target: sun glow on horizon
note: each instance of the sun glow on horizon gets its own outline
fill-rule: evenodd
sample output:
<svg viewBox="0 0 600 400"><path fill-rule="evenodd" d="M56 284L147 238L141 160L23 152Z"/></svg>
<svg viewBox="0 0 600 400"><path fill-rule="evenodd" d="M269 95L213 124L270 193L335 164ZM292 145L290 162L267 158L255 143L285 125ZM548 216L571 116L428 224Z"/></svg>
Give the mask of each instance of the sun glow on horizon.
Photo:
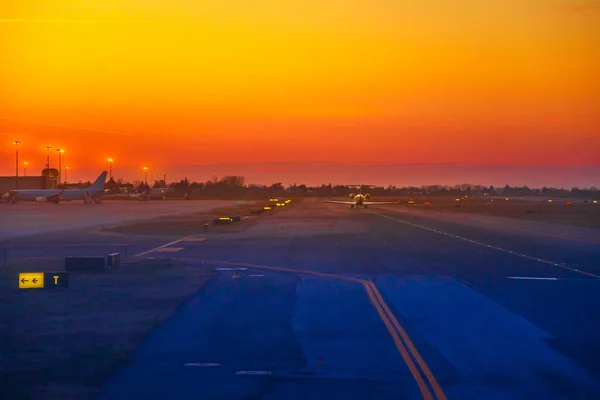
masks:
<svg viewBox="0 0 600 400"><path fill-rule="evenodd" d="M466 5L447 0L425 3L356 0L351 6L346 2L288 1L267 0L218 2L133 2L64 0L57 4L10 0L0 4L0 56L4 62L0 66L0 137L7 145L0 146L0 170L10 174L11 140L22 140L21 150L28 159L44 159L43 145L69 149L68 158L73 165L93 164L105 167L108 153L123 167L139 168L150 161L157 165L263 162L363 162L367 161L398 162L542 165L600 165L600 81L595 78L600 67L600 7L598 2L528 0L510 3L497 0Z"/></svg>

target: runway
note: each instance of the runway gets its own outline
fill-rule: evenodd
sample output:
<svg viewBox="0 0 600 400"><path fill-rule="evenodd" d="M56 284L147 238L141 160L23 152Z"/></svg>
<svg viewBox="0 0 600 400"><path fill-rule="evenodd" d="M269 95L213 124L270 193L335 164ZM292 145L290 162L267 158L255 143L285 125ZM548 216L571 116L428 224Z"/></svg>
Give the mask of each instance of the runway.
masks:
<svg viewBox="0 0 600 400"><path fill-rule="evenodd" d="M214 268L217 276L165 323L150 334L130 364L122 367L103 385L99 399L314 399L600 399L600 313L596 310L600 300L600 247L594 243L531 233L511 234L509 230L426 217L403 207L375 207L367 211L308 200L275 214L261 216L258 223L244 232L183 237L127 237L130 258L177 258L193 266ZM84 252L116 248L115 238L78 230L48 239L34 251L53 251L56 256L69 252L64 243L87 243L77 251Z"/></svg>
<svg viewBox="0 0 600 400"><path fill-rule="evenodd" d="M407 213L399 223L397 212L385 208L364 212L308 201L272 220L266 219L252 232L230 236L208 237L202 242L185 240L173 245L169 256L223 269L216 280L148 339L132 365L121 370L105 385L101 399L150 398L275 398L482 399L526 399L534 397L553 399L599 398L598 345L600 316L595 305L600 298L597 278L598 247L589 243L556 243L554 238L533 236L527 241L485 228L480 229L445 223L441 234L435 222ZM542 262L573 263L591 276ZM378 308L370 298L374 295L360 280L375 287L383 301ZM386 307L408 338L402 338L387 314L378 314ZM405 353L396 345L394 334L399 337ZM462 240L468 235L482 244ZM526 251L535 258L522 257L520 251ZM337 226L356 228L347 232ZM306 225L308 215L313 226ZM236 272L230 268L246 268Z"/></svg>
<svg viewBox="0 0 600 400"><path fill-rule="evenodd" d="M0 208L0 241L19 238L37 234L76 229L81 228L98 227L131 221L148 219L168 215L174 215L205 211L219 207L228 206L236 203L236 201L223 200L189 201L153 201L147 202L133 201L107 200L100 204L86 204L81 201L64 202L59 204L45 203L29 203L25 202L12 205L2 204Z"/></svg>

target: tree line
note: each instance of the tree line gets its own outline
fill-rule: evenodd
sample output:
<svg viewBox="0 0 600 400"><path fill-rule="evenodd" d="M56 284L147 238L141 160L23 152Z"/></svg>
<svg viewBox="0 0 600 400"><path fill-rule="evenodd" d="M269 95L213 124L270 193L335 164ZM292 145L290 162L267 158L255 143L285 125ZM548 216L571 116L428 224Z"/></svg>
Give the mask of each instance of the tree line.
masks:
<svg viewBox="0 0 600 400"><path fill-rule="evenodd" d="M155 180L150 187L154 189L164 189L165 197L183 198L181 197L230 198L244 197L255 198L262 198L272 196L327 197L347 196L356 192L368 193L375 197L417 196L421 195L436 196L462 196L466 195L483 196L494 196L498 195L513 196L544 196L589 198L598 195L598 189L594 187L582 189L575 187L570 189L546 187L538 188L511 186L507 185L502 188L494 188L494 186L464 184L451 186L447 185L430 185L397 187L393 185L385 186L364 186L360 188L355 186L324 184L317 186L311 186L303 184L293 184L284 186L280 181L269 185L247 184L244 176L229 175L219 178L214 176L209 180L203 182L189 181L187 177L177 182L172 182L168 184L163 180ZM148 188L144 182L136 181L131 183L125 182L121 179L116 180L112 179L106 183L106 188L112 192L116 192L121 188L142 192Z"/></svg>

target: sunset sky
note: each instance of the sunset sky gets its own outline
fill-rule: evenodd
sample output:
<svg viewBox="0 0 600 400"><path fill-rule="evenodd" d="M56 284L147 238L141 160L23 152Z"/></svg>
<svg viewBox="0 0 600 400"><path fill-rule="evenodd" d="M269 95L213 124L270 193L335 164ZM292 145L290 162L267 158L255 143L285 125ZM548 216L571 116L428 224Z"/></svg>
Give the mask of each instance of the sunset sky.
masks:
<svg viewBox="0 0 600 400"><path fill-rule="evenodd" d="M46 146L66 149L64 157L76 179L92 179L107 166L106 157L114 158L115 175L129 179L143 178L142 165L151 166L154 176L203 180L224 173L246 175L249 182L291 181L347 183L365 163L384 163L386 174L371 164L374 184L413 184L415 164L429 183L501 183L494 180L518 180L530 185L552 184L547 171L569 171L578 185L599 184L600 158L600 1L552 0L409 1L405 0L230 0L224 1L160 0L2 0L0 4L0 175L14 175L14 140L21 140L21 159L29 161L32 173L44 167ZM335 171L318 167L324 162L336 164ZM51 166L57 166L57 155L52 154ZM503 170L508 165L521 168Z"/></svg>

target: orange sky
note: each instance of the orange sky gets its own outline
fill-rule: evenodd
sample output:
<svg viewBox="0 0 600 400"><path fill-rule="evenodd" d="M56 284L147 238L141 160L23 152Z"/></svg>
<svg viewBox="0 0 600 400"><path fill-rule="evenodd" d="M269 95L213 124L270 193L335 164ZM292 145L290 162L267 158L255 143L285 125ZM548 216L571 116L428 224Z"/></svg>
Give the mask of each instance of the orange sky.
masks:
<svg viewBox="0 0 600 400"><path fill-rule="evenodd" d="M174 165L324 161L343 162L507 164L576 166L600 164L600 1L569 0L486 0L467 5L451 0L424 2L397 0L316 1L243 0L211 1L172 0L168 1L66 0L45 3L33 0L3 0L0 7L0 176L14 172L14 140L22 140L22 158L42 167L45 145L66 149L65 161L76 169L94 171L106 165L105 159L110 155L123 170L133 171L146 165L172 173Z"/></svg>

